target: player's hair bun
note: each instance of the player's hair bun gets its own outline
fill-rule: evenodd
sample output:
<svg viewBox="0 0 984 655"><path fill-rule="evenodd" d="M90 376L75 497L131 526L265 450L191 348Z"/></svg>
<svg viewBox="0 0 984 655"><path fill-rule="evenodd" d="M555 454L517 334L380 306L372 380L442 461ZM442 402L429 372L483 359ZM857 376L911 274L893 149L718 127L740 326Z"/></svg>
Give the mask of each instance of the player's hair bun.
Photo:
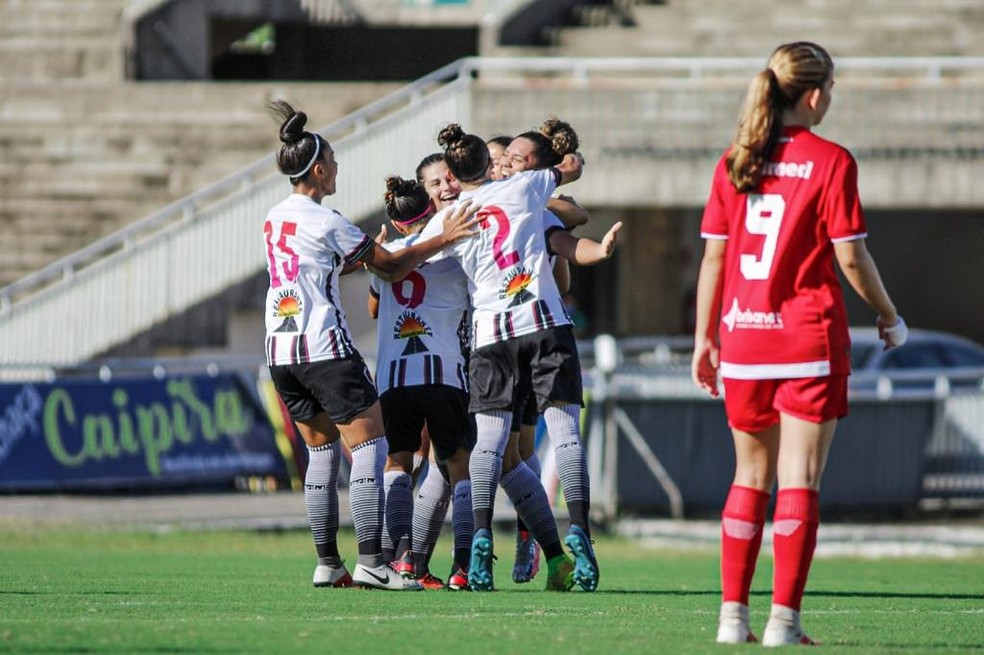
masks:
<svg viewBox="0 0 984 655"><path fill-rule="evenodd" d="M452 148L461 143L465 137L465 133L459 124L453 123L448 125L440 131L437 141L439 145L443 147L447 150Z"/></svg>
<svg viewBox="0 0 984 655"><path fill-rule="evenodd" d="M552 150L558 155L562 157L567 154L571 154L577 152L579 147L579 139L574 129L570 124L555 117L550 117L544 122L540 128L540 133L550 140Z"/></svg>

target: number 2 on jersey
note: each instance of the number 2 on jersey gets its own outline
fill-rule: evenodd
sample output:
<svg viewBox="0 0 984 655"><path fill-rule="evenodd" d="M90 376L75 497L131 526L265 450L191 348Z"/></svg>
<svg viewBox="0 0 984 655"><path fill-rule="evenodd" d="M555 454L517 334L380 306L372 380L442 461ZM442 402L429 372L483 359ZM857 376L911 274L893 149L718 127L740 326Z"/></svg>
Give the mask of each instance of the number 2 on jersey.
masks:
<svg viewBox="0 0 984 655"><path fill-rule="evenodd" d="M299 256L287 243L287 238L296 234L297 223L286 222L281 224L281 232L275 247L282 253L287 256L287 260L282 263L283 274L290 283L295 282L299 274ZM279 288L283 283L278 271L277 262L274 252L273 232L274 226L269 220L264 223L264 232L267 249L268 268L272 288Z"/></svg>
<svg viewBox="0 0 984 655"><path fill-rule="evenodd" d="M496 224L496 232L493 242L493 254L494 260L500 270L504 270L519 262L519 253L515 251L505 253L501 250L510 232L510 222L504 211L496 206L489 206L484 208L477 213L482 229L487 229L489 217L494 219Z"/></svg>
<svg viewBox="0 0 984 655"><path fill-rule="evenodd" d="M769 278L774 260L782 220L785 209L785 201L780 194L748 194L746 204L745 229L751 234L765 236L764 242L760 256L745 254L740 254L740 271L746 280L765 280Z"/></svg>

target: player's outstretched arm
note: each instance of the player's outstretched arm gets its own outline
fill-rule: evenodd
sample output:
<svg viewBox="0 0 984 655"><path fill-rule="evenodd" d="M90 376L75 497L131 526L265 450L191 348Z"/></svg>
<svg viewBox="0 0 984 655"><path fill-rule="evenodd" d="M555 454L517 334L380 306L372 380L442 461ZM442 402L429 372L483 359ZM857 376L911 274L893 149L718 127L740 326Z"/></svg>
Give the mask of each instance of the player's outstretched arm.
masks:
<svg viewBox="0 0 984 655"><path fill-rule="evenodd" d="M401 280L418 265L447 247L463 239L475 236L478 232L475 225L480 221L474 216L481 206L473 204L471 200L466 200L455 208L455 210L443 218L442 233L392 254L377 243L363 259L364 263L383 280L390 282ZM440 214L430 220L441 220Z"/></svg>
<svg viewBox="0 0 984 655"><path fill-rule="evenodd" d="M588 238L580 238L562 230L555 230L550 235L550 246L553 251L576 265L585 266L593 265L610 258L613 253L617 240L618 234L622 227L622 222L617 222L608 231L600 243Z"/></svg>

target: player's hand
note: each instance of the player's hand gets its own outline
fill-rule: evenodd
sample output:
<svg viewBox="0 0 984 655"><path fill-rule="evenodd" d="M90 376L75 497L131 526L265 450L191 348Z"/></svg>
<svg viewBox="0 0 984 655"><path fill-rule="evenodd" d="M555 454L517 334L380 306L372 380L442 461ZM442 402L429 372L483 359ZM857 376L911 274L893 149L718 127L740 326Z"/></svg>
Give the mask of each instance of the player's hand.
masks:
<svg viewBox="0 0 984 655"><path fill-rule="evenodd" d="M605 235L601 243L604 258L610 258L614 251L617 240L618 234L624 224L620 221L613 225Z"/></svg>
<svg viewBox="0 0 984 655"><path fill-rule="evenodd" d="M470 198L456 205L454 211L445 216L443 224L443 235L447 243L454 243L462 239L474 236L480 231L474 228L481 220L475 216L482 206L474 204Z"/></svg>
<svg viewBox="0 0 984 655"><path fill-rule="evenodd" d="M880 317L877 322L879 337L884 343L883 350L887 350L901 346L907 341L908 333L908 328L905 322L901 316L897 316L896 322L891 325L886 325Z"/></svg>
<svg viewBox="0 0 984 655"><path fill-rule="evenodd" d="M379 244L383 244L386 240L387 236L387 228L385 222L380 226L380 230L374 239L375 243Z"/></svg>
<svg viewBox="0 0 984 655"><path fill-rule="evenodd" d="M696 385L713 397L717 397L719 393L718 384L719 350L716 344L709 340L696 342L692 362L692 377Z"/></svg>

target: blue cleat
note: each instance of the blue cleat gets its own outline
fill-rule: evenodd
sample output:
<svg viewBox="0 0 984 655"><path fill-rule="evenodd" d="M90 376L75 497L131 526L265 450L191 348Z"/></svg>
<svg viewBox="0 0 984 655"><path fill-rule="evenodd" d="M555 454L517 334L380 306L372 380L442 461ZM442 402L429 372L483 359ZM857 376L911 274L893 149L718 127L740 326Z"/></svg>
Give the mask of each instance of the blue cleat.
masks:
<svg viewBox="0 0 984 655"><path fill-rule="evenodd" d="M576 525L572 525L564 541L574 558L575 566L573 578L574 582L585 592L592 592L597 589L599 577L599 569L590 539L582 528Z"/></svg>
<svg viewBox="0 0 984 655"><path fill-rule="evenodd" d="M485 528L477 530L473 538L468 575L468 583L472 591L494 591L492 570L493 552L493 544L491 532Z"/></svg>
<svg viewBox="0 0 984 655"><path fill-rule="evenodd" d="M513 569L512 578L515 583L528 583L535 577L539 569L540 547L529 531L524 530L516 532L516 542L515 561Z"/></svg>

